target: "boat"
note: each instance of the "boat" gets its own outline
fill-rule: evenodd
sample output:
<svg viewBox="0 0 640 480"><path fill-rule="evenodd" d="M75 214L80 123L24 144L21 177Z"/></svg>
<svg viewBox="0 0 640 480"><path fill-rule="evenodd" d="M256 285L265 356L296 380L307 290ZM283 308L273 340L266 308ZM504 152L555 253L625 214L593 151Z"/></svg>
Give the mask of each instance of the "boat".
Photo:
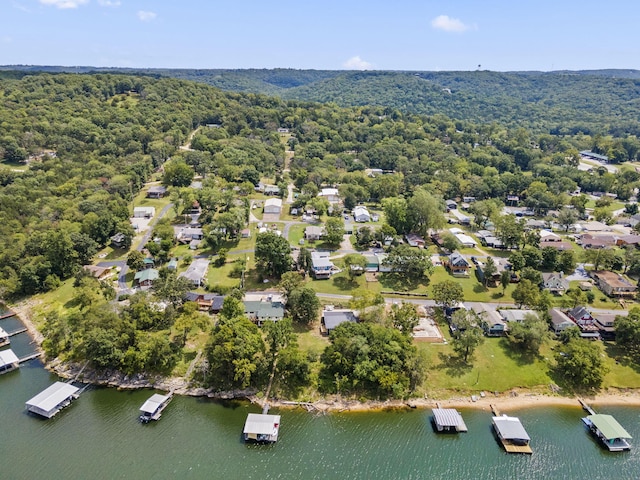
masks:
<svg viewBox="0 0 640 480"><path fill-rule="evenodd" d="M249 413L247 417L243 431L243 434L245 442L272 443L277 442L278 438L280 422L280 415L261 414Z"/></svg>
<svg viewBox="0 0 640 480"><path fill-rule="evenodd" d="M590 432L597 440L611 452L628 451L632 448L627 440L632 438L630 434L618 423L613 416L604 414L593 414L583 418L582 421Z"/></svg>
<svg viewBox="0 0 640 480"><path fill-rule="evenodd" d="M172 398L172 394L166 395L154 394L141 406L139 420L144 423L147 423L152 420L158 421L161 416L162 412L170 402Z"/></svg>

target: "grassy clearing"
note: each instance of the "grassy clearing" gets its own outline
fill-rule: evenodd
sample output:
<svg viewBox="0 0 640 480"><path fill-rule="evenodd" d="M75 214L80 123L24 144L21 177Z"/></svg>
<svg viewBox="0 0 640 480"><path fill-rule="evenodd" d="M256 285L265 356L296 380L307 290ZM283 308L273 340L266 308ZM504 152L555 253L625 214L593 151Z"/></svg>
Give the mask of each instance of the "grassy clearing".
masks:
<svg viewBox="0 0 640 480"><path fill-rule="evenodd" d="M289 230L288 237L289 243L294 246L300 246L300 240L304 238L304 231L308 226L305 224L296 225L291 226Z"/></svg>

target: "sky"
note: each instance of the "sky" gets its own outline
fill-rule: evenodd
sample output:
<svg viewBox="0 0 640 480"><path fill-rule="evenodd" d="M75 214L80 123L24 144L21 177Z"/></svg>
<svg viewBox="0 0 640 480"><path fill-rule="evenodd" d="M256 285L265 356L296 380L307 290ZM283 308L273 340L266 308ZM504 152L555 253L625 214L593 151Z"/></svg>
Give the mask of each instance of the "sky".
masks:
<svg viewBox="0 0 640 480"><path fill-rule="evenodd" d="M616 68L623 69L640 69L640 2L636 0L456 0L297 0L0 0L0 65L44 65L155 68L279 68L334 70L387 70L434 71L445 70L542 71Z"/></svg>

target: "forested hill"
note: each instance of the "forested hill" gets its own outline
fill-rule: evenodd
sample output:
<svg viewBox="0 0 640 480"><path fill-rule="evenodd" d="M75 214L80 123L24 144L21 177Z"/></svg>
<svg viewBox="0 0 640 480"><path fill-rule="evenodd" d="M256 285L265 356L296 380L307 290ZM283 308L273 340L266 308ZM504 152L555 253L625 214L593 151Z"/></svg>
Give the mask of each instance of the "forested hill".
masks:
<svg viewBox="0 0 640 480"><path fill-rule="evenodd" d="M40 67L11 66L2 68L0 76L19 75L7 71L31 72L42 70L54 73L63 71L81 73L100 71L170 77L201 82L229 91L259 93L306 101L333 102L341 106L375 105L417 114L443 114L454 119L485 123L495 122L511 127L524 127L537 133L570 134L581 132L588 134L611 134L618 137L640 134L640 70L599 70L543 72L494 72L488 71L444 72L400 72L370 71L366 72L278 69L227 70L223 69L99 69L91 67Z"/></svg>

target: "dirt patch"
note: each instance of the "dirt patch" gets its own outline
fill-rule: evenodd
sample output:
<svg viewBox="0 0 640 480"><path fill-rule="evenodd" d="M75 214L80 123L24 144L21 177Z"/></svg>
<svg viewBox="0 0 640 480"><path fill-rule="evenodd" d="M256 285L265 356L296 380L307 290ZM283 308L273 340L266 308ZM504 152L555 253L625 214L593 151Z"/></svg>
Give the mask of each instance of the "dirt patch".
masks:
<svg viewBox="0 0 640 480"><path fill-rule="evenodd" d="M365 272L365 278L367 282L378 282L378 272Z"/></svg>

